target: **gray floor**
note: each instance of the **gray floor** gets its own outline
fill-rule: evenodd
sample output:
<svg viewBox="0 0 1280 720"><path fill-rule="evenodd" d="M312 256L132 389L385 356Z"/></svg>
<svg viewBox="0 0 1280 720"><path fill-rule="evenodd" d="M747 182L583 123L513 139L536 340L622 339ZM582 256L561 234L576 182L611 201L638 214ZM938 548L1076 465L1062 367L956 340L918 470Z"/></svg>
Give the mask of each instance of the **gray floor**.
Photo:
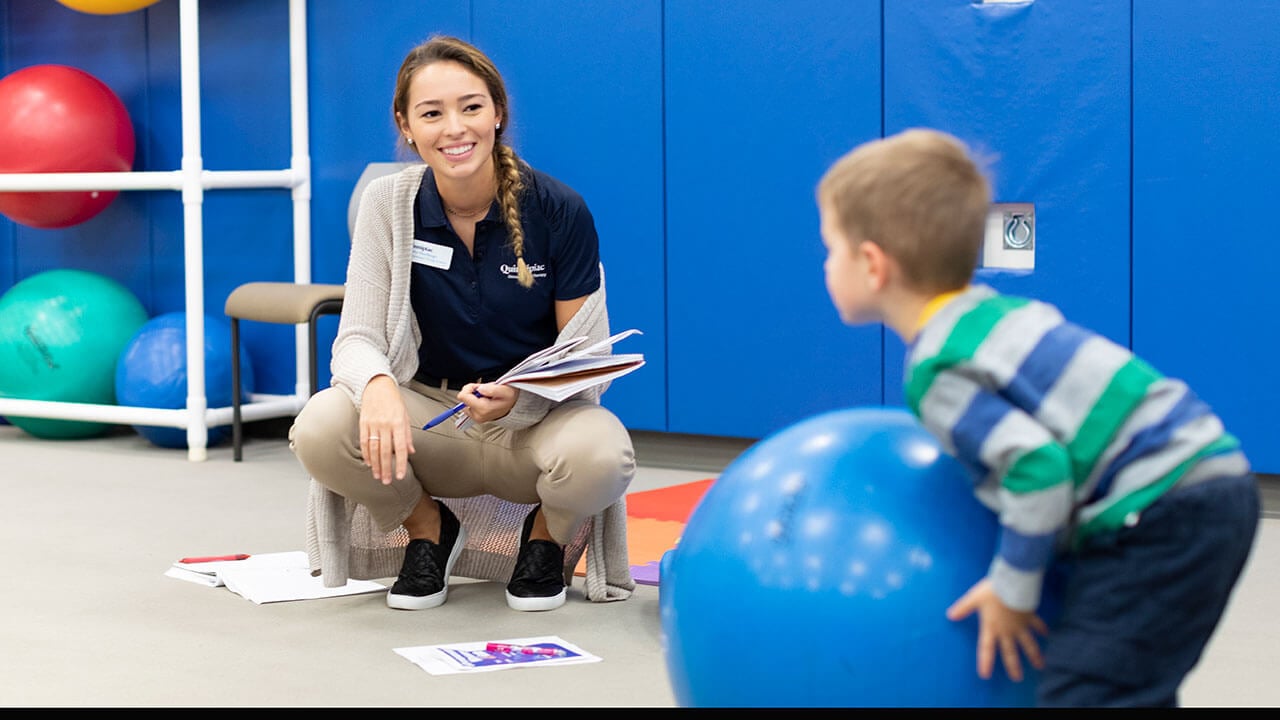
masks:
<svg viewBox="0 0 1280 720"><path fill-rule="evenodd" d="M626 603L592 604L574 587L566 606L552 613L517 613L506 608L501 584L473 582L455 584L444 607L422 612L389 611L381 594L256 605L226 590L208 588L162 576L173 559L189 554L301 550L306 479L282 439L258 437L245 446L245 462L233 463L229 447L214 447L207 462L191 464L183 451L156 449L131 432L78 441L42 441L0 424L0 493L6 513L0 525L0 542L8 550L0 596L0 705L7 707L484 706L675 706L664 661L657 588L643 585ZM1183 688L1187 706L1280 706L1280 618L1273 599L1280 590L1280 520L1267 518L1248 572L1205 658ZM536 635L558 635L604 658L597 664L432 677L392 651L397 647ZM634 491L707 477L744 446L640 434L636 446L642 465Z"/></svg>

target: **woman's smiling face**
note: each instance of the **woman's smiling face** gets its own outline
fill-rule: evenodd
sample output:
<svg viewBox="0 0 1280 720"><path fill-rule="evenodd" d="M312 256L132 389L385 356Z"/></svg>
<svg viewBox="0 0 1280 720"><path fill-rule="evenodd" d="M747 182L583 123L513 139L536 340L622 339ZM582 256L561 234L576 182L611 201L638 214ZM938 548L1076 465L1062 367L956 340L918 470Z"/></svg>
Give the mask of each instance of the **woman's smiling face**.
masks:
<svg viewBox="0 0 1280 720"><path fill-rule="evenodd" d="M410 80L406 116L398 117L402 132L411 139L418 153L438 176L460 180L470 177L492 162L497 126L502 120L484 81L456 62L438 61L420 68Z"/></svg>

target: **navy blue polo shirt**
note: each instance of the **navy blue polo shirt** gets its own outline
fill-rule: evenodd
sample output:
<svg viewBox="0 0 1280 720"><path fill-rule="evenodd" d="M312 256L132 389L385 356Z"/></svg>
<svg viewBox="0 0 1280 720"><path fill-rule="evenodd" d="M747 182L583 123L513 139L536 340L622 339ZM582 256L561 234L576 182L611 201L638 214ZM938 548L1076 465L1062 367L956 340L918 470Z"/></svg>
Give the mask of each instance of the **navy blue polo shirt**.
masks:
<svg viewBox="0 0 1280 720"><path fill-rule="evenodd" d="M471 256L447 220L431 169L426 170L415 204L415 249L411 283L411 303L422 332L417 378L447 378L464 382L495 379L526 356L553 343L558 334L553 302L574 299L595 292L600 284L598 235L591 215L582 197L569 186L535 169L525 167L520 207L524 236L523 255L536 281L531 288L520 287L515 257L497 202L477 225Z"/></svg>

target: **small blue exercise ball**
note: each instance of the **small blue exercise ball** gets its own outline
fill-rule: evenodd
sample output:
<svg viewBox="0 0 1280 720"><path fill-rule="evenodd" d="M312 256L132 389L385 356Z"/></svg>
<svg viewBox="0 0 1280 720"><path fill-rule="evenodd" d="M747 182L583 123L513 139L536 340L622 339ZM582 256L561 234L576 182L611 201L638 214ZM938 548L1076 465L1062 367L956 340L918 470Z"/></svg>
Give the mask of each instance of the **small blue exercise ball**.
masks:
<svg viewBox="0 0 1280 720"><path fill-rule="evenodd" d="M727 467L692 512L680 540L661 560L659 602L667 667L677 702L686 707L1031 707L1037 674L1024 660L1024 680L1015 684L999 666L987 681L976 672L977 616L952 622L944 611L986 574L995 546L998 519L973 496L969 475L904 408L865 407L832 411L799 422L753 445Z"/></svg>
<svg viewBox="0 0 1280 720"><path fill-rule="evenodd" d="M188 380L185 312L172 312L150 319L139 329L121 354L116 366L115 387L118 405L125 406L171 409L185 408L187 404ZM227 407L232 403L231 333L229 320L207 313L203 318L206 400L208 408ZM166 448L184 448L188 446L186 428L134 425L135 430L153 444ZM242 398L248 398L254 384L250 357L242 344L240 354ZM208 428L207 446L211 447L229 437L230 428L224 425Z"/></svg>

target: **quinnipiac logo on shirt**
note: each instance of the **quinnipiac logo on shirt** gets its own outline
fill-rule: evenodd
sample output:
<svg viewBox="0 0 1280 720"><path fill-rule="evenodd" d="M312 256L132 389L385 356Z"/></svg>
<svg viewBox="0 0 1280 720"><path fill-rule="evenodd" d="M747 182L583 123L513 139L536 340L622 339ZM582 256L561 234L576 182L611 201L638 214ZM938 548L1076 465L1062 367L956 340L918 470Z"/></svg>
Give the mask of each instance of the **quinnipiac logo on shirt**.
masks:
<svg viewBox="0 0 1280 720"><path fill-rule="evenodd" d="M509 279L518 280L518 267L515 265L502 264L500 268L501 272ZM547 277L546 269L544 264L529 264L529 268L535 279Z"/></svg>

